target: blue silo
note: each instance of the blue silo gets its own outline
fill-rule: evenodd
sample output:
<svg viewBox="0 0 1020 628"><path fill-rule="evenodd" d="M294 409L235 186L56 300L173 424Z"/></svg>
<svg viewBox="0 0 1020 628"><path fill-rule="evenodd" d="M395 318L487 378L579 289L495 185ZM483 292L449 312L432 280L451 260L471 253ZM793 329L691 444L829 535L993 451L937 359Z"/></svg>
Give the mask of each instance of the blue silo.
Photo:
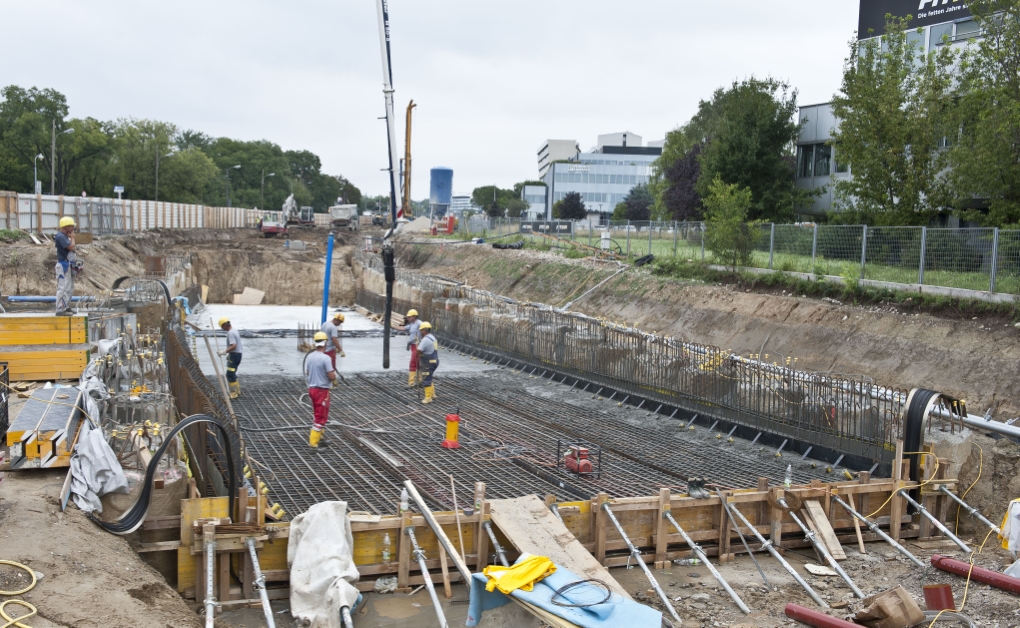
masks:
<svg viewBox="0 0 1020 628"><path fill-rule="evenodd" d="M431 168L430 175L431 179L430 186L430 203L433 216L439 217L447 214L452 200L452 191L453 169L444 167Z"/></svg>

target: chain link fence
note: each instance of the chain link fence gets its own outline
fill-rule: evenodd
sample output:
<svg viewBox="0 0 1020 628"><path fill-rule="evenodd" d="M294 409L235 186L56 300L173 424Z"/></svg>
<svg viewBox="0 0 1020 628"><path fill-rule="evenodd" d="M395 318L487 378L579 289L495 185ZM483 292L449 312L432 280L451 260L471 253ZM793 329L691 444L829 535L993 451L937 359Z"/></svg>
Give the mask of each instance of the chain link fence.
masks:
<svg viewBox="0 0 1020 628"><path fill-rule="evenodd" d="M909 285L922 285L1014 294L1020 293L1020 231L985 228L871 227L859 225L836 225L755 223L751 226L752 236L749 267L839 277L852 283L862 279ZM722 264L705 245L705 235L712 225L701 222L611 221L605 225L594 221L573 221L571 230L550 238L531 230L522 231L523 219L473 216L460 222L455 237L462 239L483 238L523 239L539 248L568 250L576 244L599 247L606 246L631 260L652 254L658 257Z"/></svg>

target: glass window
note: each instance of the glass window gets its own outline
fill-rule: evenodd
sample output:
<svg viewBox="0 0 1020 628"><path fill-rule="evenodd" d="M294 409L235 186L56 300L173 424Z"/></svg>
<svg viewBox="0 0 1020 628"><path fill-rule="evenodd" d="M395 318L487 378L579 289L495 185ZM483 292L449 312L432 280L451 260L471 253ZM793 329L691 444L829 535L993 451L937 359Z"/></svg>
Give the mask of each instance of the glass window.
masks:
<svg viewBox="0 0 1020 628"><path fill-rule="evenodd" d="M813 169L813 145L806 145L804 146L798 146L798 167L797 176L800 178L810 178L812 175Z"/></svg>
<svg viewBox="0 0 1020 628"><path fill-rule="evenodd" d="M930 29L928 50L930 51L934 50L937 46L942 44L945 38L952 39L953 33L953 23L934 25Z"/></svg>
<svg viewBox="0 0 1020 628"><path fill-rule="evenodd" d="M832 147L825 144L819 144L814 146L814 176L829 176L830 172L832 151Z"/></svg>
<svg viewBox="0 0 1020 628"><path fill-rule="evenodd" d="M844 174L849 172L849 165L842 161L837 158L835 161L835 173L840 174ZM838 151L835 156L838 157Z"/></svg>
<svg viewBox="0 0 1020 628"><path fill-rule="evenodd" d="M908 46L915 48L918 50L923 50L925 37L924 33L924 29L915 29L907 32L906 37L906 41Z"/></svg>
<svg viewBox="0 0 1020 628"><path fill-rule="evenodd" d="M978 23L974 20L966 20L955 24L956 28L956 40L966 39L978 36L980 33L980 29Z"/></svg>

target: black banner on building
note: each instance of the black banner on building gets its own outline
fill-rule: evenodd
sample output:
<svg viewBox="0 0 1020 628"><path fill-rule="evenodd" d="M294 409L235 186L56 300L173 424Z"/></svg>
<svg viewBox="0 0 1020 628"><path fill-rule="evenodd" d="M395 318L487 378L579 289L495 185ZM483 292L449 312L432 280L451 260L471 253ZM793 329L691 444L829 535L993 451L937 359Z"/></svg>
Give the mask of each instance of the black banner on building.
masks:
<svg viewBox="0 0 1020 628"><path fill-rule="evenodd" d="M520 233L546 233L552 235L571 235L573 228L573 222L569 221L522 221L520 224Z"/></svg>
<svg viewBox="0 0 1020 628"><path fill-rule="evenodd" d="M885 17L887 13L897 17L910 17L909 26L915 28L953 21L972 16L966 0L860 0L858 35L859 39L882 35L885 30Z"/></svg>

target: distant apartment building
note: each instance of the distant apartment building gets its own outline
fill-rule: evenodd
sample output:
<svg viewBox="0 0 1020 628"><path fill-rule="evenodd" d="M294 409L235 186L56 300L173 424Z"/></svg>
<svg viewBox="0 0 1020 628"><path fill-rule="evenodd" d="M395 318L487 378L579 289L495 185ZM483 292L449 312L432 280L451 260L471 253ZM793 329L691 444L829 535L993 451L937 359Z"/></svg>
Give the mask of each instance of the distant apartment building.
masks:
<svg viewBox="0 0 1020 628"><path fill-rule="evenodd" d="M922 51L931 52L944 45L961 46L981 36L980 30L964 2L940 0L861 0L858 29L859 37L863 39L883 36L886 12L899 17L911 16L907 41ZM839 147L831 142L839 123L833 113L831 102L799 107L800 133L797 144L796 167L796 186L811 190L825 189L809 205L796 207L797 213L805 216L822 215L834 208L833 186L837 181L850 179L853 174L848 166L840 162Z"/></svg>
<svg viewBox="0 0 1020 628"><path fill-rule="evenodd" d="M551 164L557 161L563 160L574 159L581 151L579 146L575 140L560 140L548 139L539 149L537 155L539 178L544 177Z"/></svg>
<svg viewBox="0 0 1020 628"><path fill-rule="evenodd" d="M642 137L629 132L598 135L598 144L593 151L579 154L565 162L552 163L541 178L546 184L545 218L552 219L552 206L571 192L578 192L588 211L599 214L606 221L617 204L621 202L635 185L648 184L652 165L662 152L662 146L643 146Z"/></svg>

